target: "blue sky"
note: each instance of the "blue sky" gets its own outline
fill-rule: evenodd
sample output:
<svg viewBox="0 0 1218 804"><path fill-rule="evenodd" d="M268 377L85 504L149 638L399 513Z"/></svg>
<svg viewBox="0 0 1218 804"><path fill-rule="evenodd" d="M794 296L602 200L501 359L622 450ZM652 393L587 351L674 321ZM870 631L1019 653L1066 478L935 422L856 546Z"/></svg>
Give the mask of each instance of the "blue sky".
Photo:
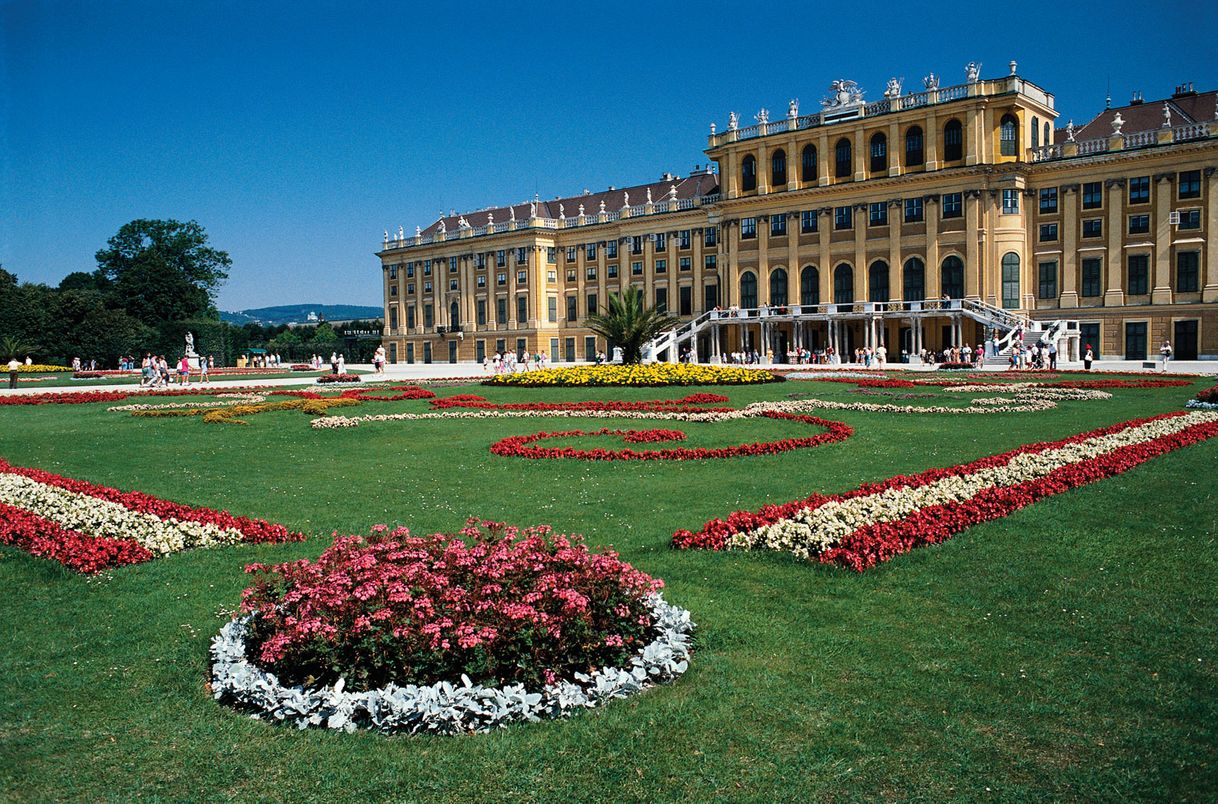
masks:
<svg viewBox="0 0 1218 804"><path fill-rule="evenodd" d="M703 3L425 4L186 2L165 1L0 2L0 263L23 279L56 283L68 272L95 268L93 255L122 224L137 217L196 219L235 261L219 306L234 310L281 303L380 303L377 251L383 230L427 224L439 213L646 181L702 163L708 124L737 109L748 123L761 105L783 114L791 96L814 110L832 78L852 78L877 100L890 76L903 76L909 91L931 70L943 76L943 86L963 82L966 61L981 61L983 78L1006 74L1008 60L1018 59L1020 74L1053 92L1063 119L1085 120L1102 109L1108 85L1117 104L1139 88L1148 100L1169 95L1176 83L1192 80L1200 91L1218 87L1215 36L1218 4L1210 3L875 3L830 15L821 3Z"/></svg>

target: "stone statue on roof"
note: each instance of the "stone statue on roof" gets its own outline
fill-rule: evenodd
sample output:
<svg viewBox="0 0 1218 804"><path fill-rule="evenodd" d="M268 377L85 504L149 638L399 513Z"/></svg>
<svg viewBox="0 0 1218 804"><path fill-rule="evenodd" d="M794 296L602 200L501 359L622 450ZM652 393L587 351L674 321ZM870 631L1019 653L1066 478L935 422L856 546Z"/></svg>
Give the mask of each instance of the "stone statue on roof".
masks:
<svg viewBox="0 0 1218 804"><path fill-rule="evenodd" d="M646 191L646 204L653 204L652 192L649 186Z"/></svg>
<svg viewBox="0 0 1218 804"><path fill-rule="evenodd" d="M716 134L716 124L712 121L710 124L710 133L712 136Z"/></svg>
<svg viewBox="0 0 1218 804"><path fill-rule="evenodd" d="M1112 124L1114 136L1122 134L1121 129L1125 122L1119 112L1118 112L1113 119Z"/></svg>
<svg viewBox="0 0 1218 804"><path fill-rule="evenodd" d="M768 124L769 120L769 110L763 107L759 111L755 118L760 125Z"/></svg>
<svg viewBox="0 0 1218 804"><path fill-rule="evenodd" d="M924 78L923 82L925 90L930 91L938 90L940 81L939 76L932 72Z"/></svg>
<svg viewBox="0 0 1218 804"><path fill-rule="evenodd" d="M1170 107L1168 103L1164 101L1163 108L1163 119L1162 128L1172 128L1172 116Z"/></svg>
<svg viewBox="0 0 1218 804"><path fill-rule="evenodd" d="M404 227L400 225L397 234L397 239L400 241L405 239Z"/></svg>
<svg viewBox="0 0 1218 804"><path fill-rule="evenodd" d="M1075 127L1073 123L1072 119L1070 119L1066 127L1067 139L1068 142L1075 142Z"/></svg>
<svg viewBox="0 0 1218 804"><path fill-rule="evenodd" d="M565 209L564 205L560 203L559 206L559 218L565 221Z"/></svg>
<svg viewBox="0 0 1218 804"><path fill-rule="evenodd" d="M735 130L738 128L738 124L739 118L737 113L732 110L729 114L729 124L728 126L729 130Z"/></svg>
<svg viewBox="0 0 1218 804"><path fill-rule="evenodd" d="M516 221L514 206L509 207L510 219L512 222Z"/></svg>
<svg viewBox="0 0 1218 804"><path fill-rule="evenodd" d="M604 200L602 199L600 202L599 208L599 212L601 213L605 213L606 211L606 205Z"/></svg>
<svg viewBox="0 0 1218 804"><path fill-rule="evenodd" d="M826 109L837 109L863 103L863 93L856 81L851 80L839 79L831 82L829 95L822 100L822 107Z"/></svg>
<svg viewBox="0 0 1218 804"><path fill-rule="evenodd" d="M472 228L463 215L459 217L458 225L459 229Z"/></svg>
<svg viewBox="0 0 1218 804"><path fill-rule="evenodd" d="M494 219L493 212L488 212L487 221L487 226L494 226Z"/></svg>
<svg viewBox="0 0 1218 804"><path fill-rule="evenodd" d="M981 66L981 63L970 61L966 66L966 75L968 83L978 83Z"/></svg>
<svg viewBox="0 0 1218 804"><path fill-rule="evenodd" d="M389 241L389 237L388 232L387 230L384 230L384 242L388 242Z"/></svg>
<svg viewBox="0 0 1218 804"><path fill-rule="evenodd" d="M624 191L623 194L624 201L623 206L628 207L630 206L630 202L629 193L626 191Z"/></svg>
<svg viewBox="0 0 1218 804"><path fill-rule="evenodd" d="M788 112L788 118L794 118L798 116L799 103L798 99L792 99L789 101Z"/></svg>
<svg viewBox="0 0 1218 804"><path fill-rule="evenodd" d="M530 202L530 218L537 218L537 203L534 199L534 201Z"/></svg>
<svg viewBox="0 0 1218 804"><path fill-rule="evenodd" d="M581 218L585 216L585 206L582 202L578 208L578 214Z"/></svg>
<svg viewBox="0 0 1218 804"><path fill-rule="evenodd" d="M669 199L676 200L678 192L675 184L671 184L668 194Z"/></svg>
<svg viewBox="0 0 1218 804"><path fill-rule="evenodd" d="M442 234L446 233L446 225L443 219L440 219L438 227L438 232Z"/></svg>
<svg viewBox="0 0 1218 804"><path fill-rule="evenodd" d="M903 79L893 77L888 80L886 89L884 93L884 97L890 99L895 99L901 97Z"/></svg>
<svg viewBox="0 0 1218 804"><path fill-rule="evenodd" d="M416 224L415 234L416 238L421 236L421 227L417 225Z"/></svg>

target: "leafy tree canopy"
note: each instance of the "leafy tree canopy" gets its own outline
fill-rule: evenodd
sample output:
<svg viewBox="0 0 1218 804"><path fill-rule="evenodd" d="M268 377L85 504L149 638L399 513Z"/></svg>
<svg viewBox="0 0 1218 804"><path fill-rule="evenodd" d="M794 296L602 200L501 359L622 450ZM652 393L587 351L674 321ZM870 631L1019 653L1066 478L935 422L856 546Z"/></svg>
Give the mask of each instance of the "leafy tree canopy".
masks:
<svg viewBox="0 0 1218 804"><path fill-rule="evenodd" d="M215 317L214 302L216 291L227 278L232 261L227 253L210 247L205 229L194 221L156 220L138 219L125 224L96 255L98 266L96 274L99 285L107 288L114 303L145 324L155 327L162 322L200 316Z"/></svg>

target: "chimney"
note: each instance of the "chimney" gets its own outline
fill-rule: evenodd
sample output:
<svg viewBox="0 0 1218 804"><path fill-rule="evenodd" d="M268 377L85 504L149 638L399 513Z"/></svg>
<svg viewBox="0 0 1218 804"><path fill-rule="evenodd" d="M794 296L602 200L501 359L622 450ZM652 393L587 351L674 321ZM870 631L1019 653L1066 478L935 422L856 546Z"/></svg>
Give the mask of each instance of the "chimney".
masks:
<svg viewBox="0 0 1218 804"><path fill-rule="evenodd" d="M1142 91L1138 90L1134 90L1131 98L1130 105L1139 105L1143 104L1144 100Z"/></svg>

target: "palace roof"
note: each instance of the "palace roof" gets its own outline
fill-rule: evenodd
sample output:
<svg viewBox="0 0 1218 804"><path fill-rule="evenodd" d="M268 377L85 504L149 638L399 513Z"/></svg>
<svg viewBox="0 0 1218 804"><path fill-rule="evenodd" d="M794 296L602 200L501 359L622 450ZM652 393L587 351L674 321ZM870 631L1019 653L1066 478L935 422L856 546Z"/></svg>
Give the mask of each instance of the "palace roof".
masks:
<svg viewBox="0 0 1218 804"><path fill-rule="evenodd" d="M1179 92L1168 98L1142 102L1136 102L1123 106L1106 109L1084 125L1075 129L1075 141L1108 137L1113 134L1113 121L1117 113L1121 115L1123 122L1122 130L1126 133L1148 131L1162 127L1164 122L1164 103L1171 111L1171 127L1217 120L1218 91L1199 93L1189 90ZM1055 143L1061 143L1067 140L1066 129L1058 128L1055 132Z"/></svg>

